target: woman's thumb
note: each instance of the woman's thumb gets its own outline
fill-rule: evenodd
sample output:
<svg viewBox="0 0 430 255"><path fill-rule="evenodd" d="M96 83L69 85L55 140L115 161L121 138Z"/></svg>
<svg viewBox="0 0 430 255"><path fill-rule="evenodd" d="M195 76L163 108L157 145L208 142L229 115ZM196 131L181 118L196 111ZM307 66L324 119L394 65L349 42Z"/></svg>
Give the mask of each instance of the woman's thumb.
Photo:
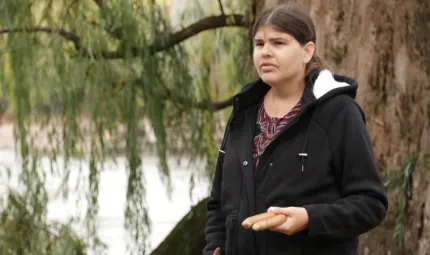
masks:
<svg viewBox="0 0 430 255"><path fill-rule="evenodd" d="M219 247L217 248L216 249L213 254L214 255L221 255L221 251Z"/></svg>

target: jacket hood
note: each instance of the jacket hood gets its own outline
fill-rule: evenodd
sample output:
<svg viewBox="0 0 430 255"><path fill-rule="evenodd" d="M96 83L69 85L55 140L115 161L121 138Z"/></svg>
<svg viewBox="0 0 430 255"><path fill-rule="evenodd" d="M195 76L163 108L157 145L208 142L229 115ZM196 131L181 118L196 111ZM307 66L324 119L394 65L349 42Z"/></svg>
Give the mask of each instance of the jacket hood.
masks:
<svg viewBox="0 0 430 255"><path fill-rule="evenodd" d="M327 70L312 72L307 78L306 84L307 90L311 90L314 100L313 104L320 104L337 95L344 94L349 96L353 99L355 99L358 87L358 83L354 80L348 77L340 75L334 74Z"/></svg>
<svg viewBox="0 0 430 255"><path fill-rule="evenodd" d="M341 94L349 95L354 100L357 92L358 84L354 79L341 75L333 74L328 70L313 70L306 78L306 83L302 99L303 105L310 106L314 106L323 103L331 98ZM271 87L260 78L248 84L239 93L234 96L234 106L238 108L243 108L260 102L264 96Z"/></svg>

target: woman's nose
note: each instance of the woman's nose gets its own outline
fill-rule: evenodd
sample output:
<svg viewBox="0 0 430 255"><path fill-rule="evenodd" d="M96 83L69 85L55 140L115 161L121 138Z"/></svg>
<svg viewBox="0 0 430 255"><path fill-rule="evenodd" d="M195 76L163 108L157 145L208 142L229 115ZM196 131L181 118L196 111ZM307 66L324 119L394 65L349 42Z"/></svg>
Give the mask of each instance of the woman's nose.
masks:
<svg viewBox="0 0 430 255"><path fill-rule="evenodd" d="M265 44L262 49L262 55L266 57L268 57L272 55L271 50L268 44Z"/></svg>

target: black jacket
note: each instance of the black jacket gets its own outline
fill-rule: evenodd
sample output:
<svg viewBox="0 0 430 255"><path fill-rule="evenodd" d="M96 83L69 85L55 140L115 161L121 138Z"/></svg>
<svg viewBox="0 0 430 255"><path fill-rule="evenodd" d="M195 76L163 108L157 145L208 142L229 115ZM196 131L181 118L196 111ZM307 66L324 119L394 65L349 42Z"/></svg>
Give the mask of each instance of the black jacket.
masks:
<svg viewBox="0 0 430 255"><path fill-rule="evenodd" d="M333 75L328 71L313 71L306 79L306 84L302 99L302 109L298 115L275 140L271 143L262 156L257 169L253 169L252 144L253 138L258 130L256 126L257 113L259 104L270 87L259 79L249 84L234 97L234 108L225 132L224 139L220 149L211 193L207 205L207 213L208 219L205 231L207 244L203 252L204 255L212 255L216 247L221 247L222 254L233 255L285 255L358 255L358 236L379 225L386 215L387 207L387 199L382 181L379 176L365 122L364 113L354 101L358 82L343 76ZM270 206L286 207L291 206L305 207L309 216L309 228L291 236L272 231L256 232L242 228L241 223L247 217L267 211Z"/></svg>

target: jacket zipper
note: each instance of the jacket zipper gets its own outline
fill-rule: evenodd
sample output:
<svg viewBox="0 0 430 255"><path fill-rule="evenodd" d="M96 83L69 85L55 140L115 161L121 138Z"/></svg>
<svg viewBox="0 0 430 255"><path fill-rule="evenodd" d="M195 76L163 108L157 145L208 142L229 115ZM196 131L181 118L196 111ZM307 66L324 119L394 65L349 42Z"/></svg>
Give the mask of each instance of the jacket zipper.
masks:
<svg viewBox="0 0 430 255"><path fill-rule="evenodd" d="M252 165L254 168L254 154L253 147L254 139L254 135L252 131L251 123L249 121L245 121L248 123L248 127L250 132L249 131L251 138L251 150L252 154L251 152L252 160ZM246 111L244 111L245 117L247 120L248 118ZM255 171L253 171L254 173L255 175Z"/></svg>

